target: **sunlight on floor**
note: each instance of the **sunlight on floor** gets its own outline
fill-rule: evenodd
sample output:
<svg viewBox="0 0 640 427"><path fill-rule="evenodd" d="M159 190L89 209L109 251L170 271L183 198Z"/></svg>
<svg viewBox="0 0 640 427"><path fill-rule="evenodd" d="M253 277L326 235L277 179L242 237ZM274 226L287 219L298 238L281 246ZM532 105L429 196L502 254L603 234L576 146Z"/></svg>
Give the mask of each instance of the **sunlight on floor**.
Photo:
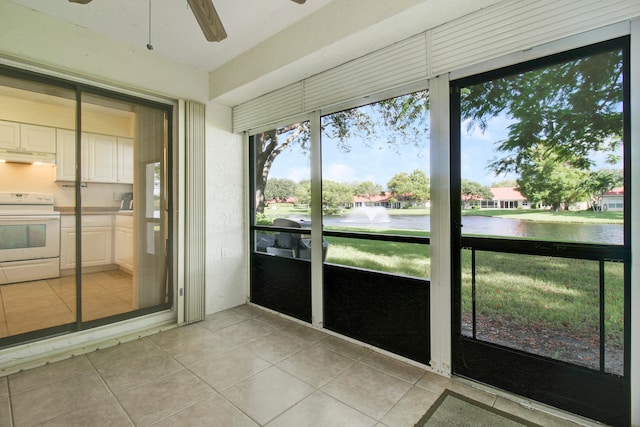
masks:
<svg viewBox="0 0 640 427"><path fill-rule="evenodd" d="M75 275L66 277L5 285L0 287L0 338L74 322L76 318L76 294ZM83 321L93 320L133 310L132 275L119 270L113 270L83 275L82 298L82 313Z"/></svg>

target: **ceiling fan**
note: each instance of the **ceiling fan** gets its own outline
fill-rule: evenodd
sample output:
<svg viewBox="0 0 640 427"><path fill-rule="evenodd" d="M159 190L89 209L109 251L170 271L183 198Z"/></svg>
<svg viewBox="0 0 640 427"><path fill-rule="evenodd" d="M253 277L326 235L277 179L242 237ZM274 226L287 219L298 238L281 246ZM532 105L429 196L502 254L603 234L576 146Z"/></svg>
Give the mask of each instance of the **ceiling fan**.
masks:
<svg viewBox="0 0 640 427"><path fill-rule="evenodd" d="M213 4L213 0L187 0L190 7L207 40L213 42L218 42L225 39L227 36L226 32L218 15ZM93 0L68 0L69 2L83 4L87 4ZM307 0L293 0L295 3L302 4Z"/></svg>

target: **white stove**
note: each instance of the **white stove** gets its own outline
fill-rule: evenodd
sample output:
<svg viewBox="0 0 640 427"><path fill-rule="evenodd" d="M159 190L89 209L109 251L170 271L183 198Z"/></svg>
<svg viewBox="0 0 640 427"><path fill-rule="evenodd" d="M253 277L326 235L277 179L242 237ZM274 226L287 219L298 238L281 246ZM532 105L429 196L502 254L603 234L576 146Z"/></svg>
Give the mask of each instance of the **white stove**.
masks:
<svg viewBox="0 0 640 427"><path fill-rule="evenodd" d="M18 192L1 192L0 197L0 284L5 284L59 277L60 229L60 214L54 210L54 194L46 193Z"/></svg>

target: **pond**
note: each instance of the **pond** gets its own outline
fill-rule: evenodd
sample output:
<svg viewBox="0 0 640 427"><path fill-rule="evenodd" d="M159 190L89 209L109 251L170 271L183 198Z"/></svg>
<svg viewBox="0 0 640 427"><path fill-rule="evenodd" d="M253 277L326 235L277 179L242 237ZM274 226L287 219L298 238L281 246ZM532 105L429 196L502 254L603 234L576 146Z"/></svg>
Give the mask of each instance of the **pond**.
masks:
<svg viewBox="0 0 640 427"><path fill-rule="evenodd" d="M480 235L529 238L539 240L623 245L623 224L552 223L479 216L463 216L463 235ZM338 216L324 216L324 226L342 226L387 229L405 229L430 230L430 216L392 215L388 221L370 222L357 222Z"/></svg>

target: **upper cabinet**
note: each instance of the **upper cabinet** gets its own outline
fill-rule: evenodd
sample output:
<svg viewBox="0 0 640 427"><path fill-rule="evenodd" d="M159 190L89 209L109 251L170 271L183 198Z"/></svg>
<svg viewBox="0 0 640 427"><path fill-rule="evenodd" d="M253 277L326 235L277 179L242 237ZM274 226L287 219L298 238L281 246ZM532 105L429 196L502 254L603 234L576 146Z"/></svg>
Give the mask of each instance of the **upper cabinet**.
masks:
<svg viewBox="0 0 640 427"><path fill-rule="evenodd" d="M76 179L75 164L75 153L76 135L75 131L63 129L57 129L56 175L56 180L61 181L73 181Z"/></svg>
<svg viewBox="0 0 640 427"><path fill-rule="evenodd" d="M133 140L128 138L122 138L106 135L90 133L82 133L82 182L109 183L133 183ZM59 129L57 134L58 140L57 165L56 177L57 181L75 181L75 132Z"/></svg>
<svg viewBox="0 0 640 427"><path fill-rule="evenodd" d="M114 183L117 182L117 137L88 133L83 135L83 181L92 182Z"/></svg>
<svg viewBox="0 0 640 427"><path fill-rule="evenodd" d="M3 121L0 121L0 148L5 149L31 152L48 153L52 154L56 153L56 129L50 127Z"/></svg>
<svg viewBox="0 0 640 427"><path fill-rule="evenodd" d="M23 150L33 152L38 152L54 154L56 153L56 129L54 128L34 125L22 124L20 126L20 136L21 146Z"/></svg>
<svg viewBox="0 0 640 427"><path fill-rule="evenodd" d="M15 149L19 148L20 142L20 124L14 122L0 121L0 148L5 149Z"/></svg>
<svg viewBox="0 0 640 427"><path fill-rule="evenodd" d="M133 140L129 138L119 138L117 140L117 183L127 183L132 184L133 182L134 167L133 160Z"/></svg>

